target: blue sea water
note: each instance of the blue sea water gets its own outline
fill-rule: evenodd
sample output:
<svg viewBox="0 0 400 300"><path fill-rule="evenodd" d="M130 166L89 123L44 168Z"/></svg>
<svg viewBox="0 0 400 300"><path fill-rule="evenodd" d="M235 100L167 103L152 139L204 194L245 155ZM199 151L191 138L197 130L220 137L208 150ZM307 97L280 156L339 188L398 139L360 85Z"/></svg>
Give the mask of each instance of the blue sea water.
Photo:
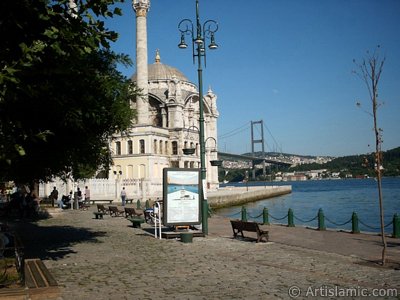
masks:
<svg viewBox="0 0 400 300"><path fill-rule="evenodd" d="M166 192L170 193L178 191L183 189L189 191L193 193L199 193L198 191L199 187L196 183L196 185L188 185L190 184L185 185L173 184L169 184L168 187L168 191Z"/></svg>
<svg viewBox="0 0 400 300"><path fill-rule="evenodd" d="M274 183L252 182L248 185L292 185L292 193L271 199L267 199L251 203L245 205L249 217L254 220L262 221L262 212L264 207L268 208L270 216L268 220L272 223L278 223L287 224L287 218L282 218L288 213L289 207L293 210L295 218L293 223L308 226L317 227L317 221L316 217L319 209L322 208L325 215L325 224L327 228L338 228L348 230L352 229L350 220L353 212L357 213L360 222L359 227L361 231L372 232L378 232L380 227L378 190L376 180L372 179L348 179L344 180L327 180L294 182ZM384 213L385 225L390 224L395 213L400 214L400 177L393 178L383 178L382 184ZM217 214L233 218L240 218L240 213L241 207L232 207L216 210ZM386 232L392 232L392 225L387 225ZM234 184L237 186L245 186L245 184Z"/></svg>

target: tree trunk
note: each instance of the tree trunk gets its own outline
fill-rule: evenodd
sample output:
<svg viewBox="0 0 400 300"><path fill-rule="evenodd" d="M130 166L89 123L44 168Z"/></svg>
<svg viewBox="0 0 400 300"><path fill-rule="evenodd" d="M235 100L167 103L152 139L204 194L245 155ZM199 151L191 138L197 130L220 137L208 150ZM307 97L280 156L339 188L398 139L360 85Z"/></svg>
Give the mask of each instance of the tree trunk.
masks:
<svg viewBox="0 0 400 300"><path fill-rule="evenodd" d="M379 199L380 219L381 235L383 248L382 251L382 255L381 262L384 267L386 260L386 250L387 246L385 233L384 214L383 202L382 187L382 176L381 172L382 160L381 141L381 137L380 130L377 125L377 108L378 106L376 97L377 93L376 91L377 89L376 85L373 85L373 112L374 126L376 146L375 153L376 172L377 176L378 194Z"/></svg>

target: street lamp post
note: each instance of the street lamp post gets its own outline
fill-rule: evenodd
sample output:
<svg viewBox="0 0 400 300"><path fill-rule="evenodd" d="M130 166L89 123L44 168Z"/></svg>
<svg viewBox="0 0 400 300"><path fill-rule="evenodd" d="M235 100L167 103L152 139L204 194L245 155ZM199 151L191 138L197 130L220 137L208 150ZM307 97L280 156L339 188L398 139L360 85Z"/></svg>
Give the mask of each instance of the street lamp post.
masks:
<svg viewBox="0 0 400 300"><path fill-rule="evenodd" d="M203 190L202 197L202 229L204 234L208 234L208 206L206 190L207 189L206 178L205 153L204 128L203 88L202 83L202 57L204 57L204 62L206 66L206 50L205 43L206 39L210 39L210 43L208 47L210 50L214 50L218 48L218 46L215 42L214 34L218 29L218 23L213 20L208 20L201 24L199 16L199 0L196 0L196 30L195 32L193 22L189 19L184 19L179 23L178 28L181 34L181 40L178 46L181 49L186 49L187 45L185 41L185 35L189 35L192 40L193 63L195 63L197 57L198 73L199 97L199 128L200 156L201 174Z"/></svg>

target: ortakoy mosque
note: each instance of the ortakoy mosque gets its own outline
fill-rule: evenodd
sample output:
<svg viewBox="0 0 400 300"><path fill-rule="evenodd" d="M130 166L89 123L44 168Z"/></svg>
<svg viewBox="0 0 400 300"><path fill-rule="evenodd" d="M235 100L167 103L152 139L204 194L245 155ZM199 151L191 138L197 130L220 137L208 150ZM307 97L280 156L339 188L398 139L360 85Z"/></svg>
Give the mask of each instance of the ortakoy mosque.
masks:
<svg viewBox="0 0 400 300"><path fill-rule="evenodd" d="M191 168L200 168L199 121L199 93L196 85L188 80L186 76L176 68L162 63L159 51L155 51L154 63L148 64L147 37L147 15L150 4L150 0L133 0L133 7L136 14L136 73L131 77L141 92L139 96L130 103L137 113L132 127L127 133L114 135L111 140L114 164L110 171L108 179L89 179L78 184L80 188L87 184L91 190L91 197L101 199L118 197L120 191L124 186L129 198L139 199L162 198L162 179L163 169L168 167ZM217 97L210 88L205 94L202 100L204 104L204 129L205 139L207 179L207 188L212 191L218 187L218 168L210 164L210 160L215 160L217 156L217 120L219 114L217 108ZM55 183L61 194L66 194L78 185L70 182L66 184ZM47 196L55 184L49 183L41 187L42 195ZM185 155L182 150L187 148L195 148L195 153L191 155Z"/></svg>

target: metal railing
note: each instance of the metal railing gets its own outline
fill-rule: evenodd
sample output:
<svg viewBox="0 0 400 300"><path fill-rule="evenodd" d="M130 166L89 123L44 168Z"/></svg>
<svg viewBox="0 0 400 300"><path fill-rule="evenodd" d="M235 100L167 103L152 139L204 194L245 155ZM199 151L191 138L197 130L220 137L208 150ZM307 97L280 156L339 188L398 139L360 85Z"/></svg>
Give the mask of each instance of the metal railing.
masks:
<svg viewBox="0 0 400 300"><path fill-rule="evenodd" d="M351 223L352 228L351 231L353 233L360 233L359 224L363 225L366 228L373 230L379 230L381 227L375 227L368 224L360 220L356 212L353 212L350 218L344 221L336 222L325 216L324 211L320 208L318 211L317 215L311 219L305 220L295 215L292 209L289 207L288 213L283 216L274 216L269 213L268 208L264 207L263 211L258 215L252 215L248 213L246 207L243 206L241 210L227 216L231 218L240 215L242 221L248 221L248 219L256 220L262 217L263 221L262 224L268 225L270 224L269 219L270 218L276 221L281 221L287 219L287 227L295 227L295 220L303 224L309 223L313 222L317 220L318 224L317 230L326 230L325 221L334 225L339 228ZM397 213L395 213L392 219L393 220L383 226L386 228L392 225L392 237L396 238L400 238L400 219Z"/></svg>

